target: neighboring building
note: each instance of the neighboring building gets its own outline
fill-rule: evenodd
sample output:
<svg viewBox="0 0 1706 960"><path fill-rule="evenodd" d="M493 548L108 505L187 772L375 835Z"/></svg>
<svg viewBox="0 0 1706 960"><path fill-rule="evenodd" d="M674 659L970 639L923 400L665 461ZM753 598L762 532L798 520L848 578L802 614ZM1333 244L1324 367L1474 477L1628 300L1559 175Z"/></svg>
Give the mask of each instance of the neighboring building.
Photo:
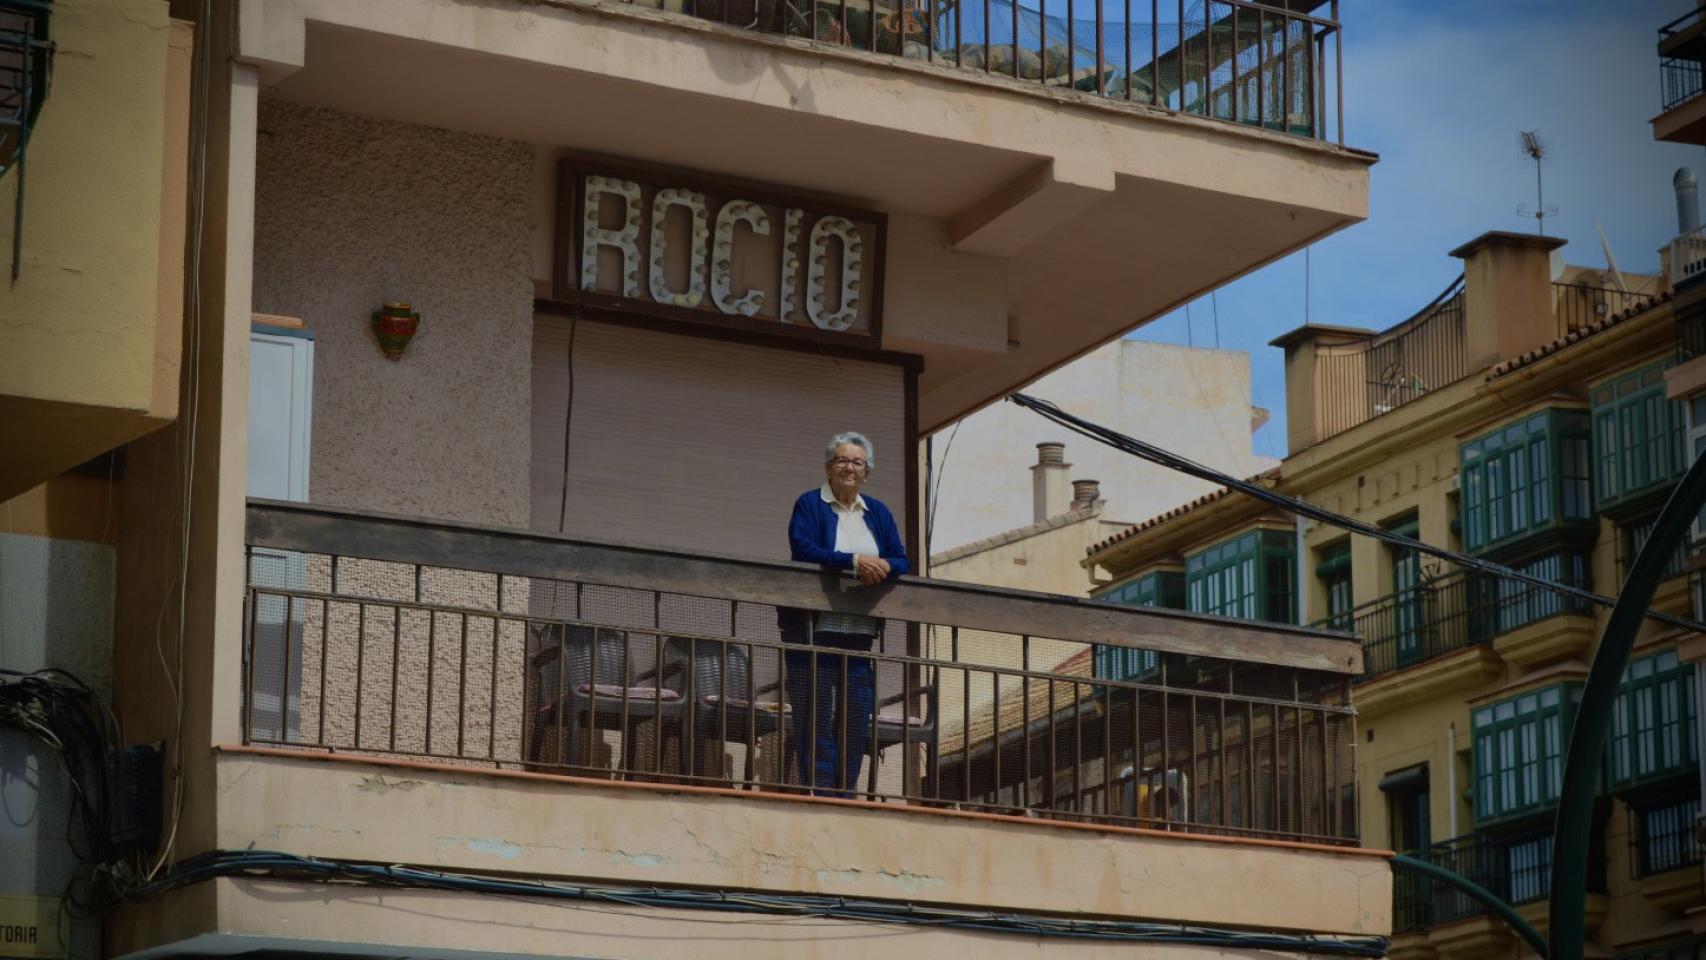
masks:
<svg viewBox="0 0 1706 960"><path fill-rule="evenodd" d="M0 566L7 668L14 622L38 630L42 661L110 664L112 708L127 744L163 744L164 824L100 877L135 897L107 910L100 955L725 958L801 954L836 960L896 947L920 955L1262 958L1251 931L1306 953L1327 937L1384 937L1391 872L1348 815L1355 645L1326 631L1222 624L1183 614L919 577L871 590L785 558L789 505L821 479L823 441L852 427L874 438L872 494L892 506L914 558L923 543L921 439L1180 302L1366 216L1368 155L1337 143L1337 25L1325 3L1124 6L1113 20L1084 0L1071 23L1011 3L978 17L939 5L617 3L600 0L248 0L207 3L52 4L66 65L37 129L45 158L58 115L83 155L122 158L141 172L31 161L25 253L58 236L40 195L93 201L169 177L172 139L133 136L124 116L73 112L78 74L147 53L160 69L101 78L94 97L123 109L173 76L168 12L196 19L188 194L186 251L181 318L168 282L109 288L99 263L26 262L26 276L69 286L26 304L0 291L0 365L27 343L58 371L59 402L107 405L125 425L53 459L33 456L76 431L39 426L2 435L10 498L0 510L71 538L55 511L91 482L84 460L113 504L106 577L41 579L27 563ZM795 760L822 732L797 694L806 670L861 674L864 663L785 656L800 610L874 617L871 730L837 731L853 761L840 797L805 797ZM155 327L77 298L94 291L183 334L174 410L100 392L90 326L111 323L135 384L152 384ZM1212 715L1226 807L1169 835L1138 830L1135 803L1175 804L1206 754L1182 734ZM1180 668L1169 685L1091 679L1090 646L1161 651ZM972 644L1076 643L1079 661L1033 673L979 663ZM133 255L170 246L170 209L120 222ZM943 713L991 690L993 752ZM65 885L41 870L23 891L57 899ZM134 54L118 34L127 14L148 30ZM103 17L113 43L72 42Z"/></svg>
<svg viewBox="0 0 1706 960"><path fill-rule="evenodd" d="M1612 594L1686 461L1686 406L1666 396L1666 382L1678 383L1677 339L1685 309L1662 278L1613 277L1548 264L1559 239L1491 232L1452 252L1464 261L1464 277L1432 305L1384 332L1307 325L1274 341L1285 350L1291 455L1262 482L1329 510L1559 581ZM1095 544L1083 563L1111 579L1100 596L1266 621L1311 623L1354 632L1364 646L1364 672L1353 689L1358 715L1356 766L1362 837L1454 869L1514 904L1539 929L1545 930L1552 832L1566 730L1608 611L1517 582L1474 575L1332 526L1305 522L1223 489ZM1588 932L1608 956L1689 956L1704 895L1694 820L1699 807L1698 690L1692 659L1699 636L1650 620L1643 627L1617 708L1589 875ZM1526 948L1507 926L1443 887L1403 873L1395 877L1394 957L1515 958ZM1689 614L1689 565L1680 554L1653 603L1656 610Z"/></svg>
<svg viewBox="0 0 1706 960"><path fill-rule="evenodd" d="M1266 411L1252 406L1250 359L1248 353L1122 339L1106 345L1050 373L1023 389L1075 414L1237 476L1247 476L1273 466L1278 461L1252 452L1252 433L1268 420ZM936 555L1020 528L1044 517L1032 502L1032 486L1026 475L1036 444L1066 440L1061 428L1015 405L998 402L943 429L933 438L931 552ZM1073 437L1071 477L1097 479L1111 512L1105 522L1141 520L1211 489L1211 484L1135 459L1103 445ZM1064 510L1065 498L1056 498L1046 507L1049 516ZM942 575L991 583L1003 582L938 572ZM1032 589L1056 590L1040 581ZM1066 592L1076 592L1081 584L1075 581ZM1032 574L1051 576L1039 567Z"/></svg>
<svg viewBox="0 0 1706 960"><path fill-rule="evenodd" d="M183 355L186 195L190 174L192 24L170 18L167 3L132 0L62 0L52 3L0 1L0 669L28 672L54 666L69 671L111 700L116 584L124 516L119 504L128 461L115 449L170 422L180 411L179 373ZM71 845L85 842L66 812L71 799L60 751L0 719L0 955L12 955L28 927L64 935L23 947L29 956L100 955L101 920L59 910L60 899L82 872Z"/></svg>

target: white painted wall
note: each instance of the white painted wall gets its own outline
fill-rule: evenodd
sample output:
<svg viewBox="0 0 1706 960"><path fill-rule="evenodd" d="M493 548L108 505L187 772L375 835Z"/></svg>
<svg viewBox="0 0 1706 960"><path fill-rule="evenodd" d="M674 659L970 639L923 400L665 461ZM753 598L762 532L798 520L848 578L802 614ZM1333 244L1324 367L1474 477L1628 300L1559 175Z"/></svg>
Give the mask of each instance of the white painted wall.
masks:
<svg viewBox="0 0 1706 960"><path fill-rule="evenodd" d="M1250 357L1244 352L1121 340L1107 345L1033 383L1024 392L1051 401L1067 411L1243 478L1277 464L1277 459L1255 455L1252 448ZM936 553L1033 522L1032 471L1038 442L1065 441L1070 479L1099 479L1106 508L1102 519L1137 523L1209 491L1212 485L1154 466L1072 433L1010 403L997 403L978 412L933 436L934 477L940 482L930 552ZM1068 501L1051 505L1050 514L1066 511Z"/></svg>

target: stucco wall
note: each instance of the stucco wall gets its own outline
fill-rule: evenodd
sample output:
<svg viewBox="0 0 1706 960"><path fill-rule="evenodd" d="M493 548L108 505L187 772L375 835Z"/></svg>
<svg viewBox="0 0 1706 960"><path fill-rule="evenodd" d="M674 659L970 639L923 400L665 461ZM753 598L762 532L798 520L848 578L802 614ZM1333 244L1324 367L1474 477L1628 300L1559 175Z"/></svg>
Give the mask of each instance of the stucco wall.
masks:
<svg viewBox="0 0 1706 960"><path fill-rule="evenodd" d="M1053 401L1065 410L1239 476L1248 476L1278 462L1255 454L1252 449L1250 367L1247 353L1121 340L1107 345L1025 387L1027 393ZM1104 519L1139 522L1209 491L1211 485L1135 459L1068 432L1013 404L999 403L961 420L950 444L952 425L935 434L933 449L938 490L931 549L935 554L1033 522L1031 466L1036 463L1036 442L1065 441L1071 479L1098 479L1107 505ZM1068 502L1050 504L1050 514L1065 512Z"/></svg>
<svg viewBox="0 0 1706 960"><path fill-rule="evenodd" d="M22 273L19 282L0 285L0 394L141 410L148 407L153 387L163 155L170 27L166 0L63 0L52 7L52 34L58 46L51 91L29 145ZM0 252L10 261L16 173L9 173L0 192Z"/></svg>
<svg viewBox="0 0 1706 960"><path fill-rule="evenodd" d="M317 336L310 487L315 502L524 527L528 521L529 407L532 289L528 276L532 148L526 144L368 118L276 100L262 100L257 151L254 310L300 317ZM384 359L370 330L370 314L388 300L409 300L423 315L420 331L399 362Z"/></svg>

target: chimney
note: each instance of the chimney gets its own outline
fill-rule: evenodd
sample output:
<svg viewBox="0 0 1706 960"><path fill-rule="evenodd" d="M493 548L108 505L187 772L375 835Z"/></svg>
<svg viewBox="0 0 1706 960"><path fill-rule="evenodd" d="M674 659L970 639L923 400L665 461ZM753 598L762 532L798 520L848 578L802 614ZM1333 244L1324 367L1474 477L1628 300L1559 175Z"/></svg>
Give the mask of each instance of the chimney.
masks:
<svg viewBox="0 0 1706 960"><path fill-rule="evenodd" d="M1037 443L1038 461L1031 469L1033 473L1033 513L1035 522L1046 520L1057 512L1063 512L1067 507L1067 478L1070 465L1064 462L1064 443L1058 442Z"/></svg>
<svg viewBox="0 0 1706 960"><path fill-rule="evenodd" d="M1287 412L1287 438L1290 451L1297 452L1324 440L1328 435L1328 401L1339 394L1322 382L1325 367L1318 362L1324 354L1342 353L1376 336L1374 330L1309 323L1270 341L1271 345L1285 350L1285 405ZM1252 433L1261 426L1253 414Z"/></svg>
<svg viewBox="0 0 1706 960"><path fill-rule="evenodd" d="M1091 479L1072 480L1074 498L1069 509L1076 511L1091 508L1099 499L1099 481Z"/></svg>
<svg viewBox="0 0 1706 960"><path fill-rule="evenodd" d="M1516 356L1556 339L1561 333L1554 319L1550 254L1566 243L1558 238L1493 230L1450 252L1465 263L1465 351L1468 370L1476 370Z"/></svg>
<svg viewBox="0 0 1706 960"><path fill-rule="evenodd" d="M1678 222L1678 237L1689 234L1700 228L1700 220L1698 200L1698 183L1692 168L1684 167L1678 169L1673 177L1673 185L1675 193Z"/></svg>

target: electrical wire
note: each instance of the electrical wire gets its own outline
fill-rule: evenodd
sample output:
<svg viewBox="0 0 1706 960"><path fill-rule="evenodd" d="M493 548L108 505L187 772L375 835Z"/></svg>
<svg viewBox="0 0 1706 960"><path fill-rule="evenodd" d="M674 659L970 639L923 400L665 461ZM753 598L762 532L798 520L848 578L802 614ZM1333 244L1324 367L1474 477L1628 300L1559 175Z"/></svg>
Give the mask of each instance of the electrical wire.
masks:
<svg viewBox="0 0 1706 960"><path fill-rule="evenodd" d="M1465 554L1442 548L1309 504L1303 500L1224 473L1165 450L1062 411L1051 402L1016 392L1007 399L1071 430L1149 462L1227 487L1296 515L1457 564L1465 569L1528 584L1606 608L1615 606L1615 599ZM1648 609L1647 618L1696 631L1706 631L1706 622Z"/></svg>
<svg viewBox="0 0 1706 960"><path fill-rule="evenodd" d="M165 611L164 604L156 629L156 646L174 703L174 728L171 740L171 765L172 785L167 832L155 860L145 875L153 879L172 859L183 811L183 736L185 713L184 683L193 502L195 476L204 314L201 292L207 185L208 106L213 84L209 42L196 42L195 75L199 83L195 98L195 115L190 133L190 147L194 163L191 187L194 225L190 236L188 291L190 328L188 410L178 437L187 439L182 448L183 493L181 503L182 533L177 584L178 608L175 666L169 666L159 639ZM211 29L213 21L213 0L201 0L199 26L203 32Z"/></svg>
<svg viewBox="0 0 1706 960"><path fill-rule="evenodd" d="M111 837L112 785L109 780L107 759L123 740L115 717L99 695L73 673L53 668L32 672L0 668L0 726L19 730L52 751L59 760L71 789L66 840L79 867L67 885L65 904L92 910L106 902L106 888L136 874Z"/></svg>
<svg viewBox="0 0 1706 960"><path fill-rule="evenodd" d="M508 876L501 877L310 857L271 851L212 851L186 860L161 878L130 891L135 898L156 896L176 888L221 877L320 882L390 888L441 890L509 898L622 905L642 909L682 909L959 929L1037 937L1141 943L1165 943L1218 946L1229 949L1261 949L1338 956L1385 956L1387 938L1250 932L1193 925L1132 921L1080 919L1037 914L951 909L905 902L824 896L658 887L624 887L567 883Z"/></svg>

